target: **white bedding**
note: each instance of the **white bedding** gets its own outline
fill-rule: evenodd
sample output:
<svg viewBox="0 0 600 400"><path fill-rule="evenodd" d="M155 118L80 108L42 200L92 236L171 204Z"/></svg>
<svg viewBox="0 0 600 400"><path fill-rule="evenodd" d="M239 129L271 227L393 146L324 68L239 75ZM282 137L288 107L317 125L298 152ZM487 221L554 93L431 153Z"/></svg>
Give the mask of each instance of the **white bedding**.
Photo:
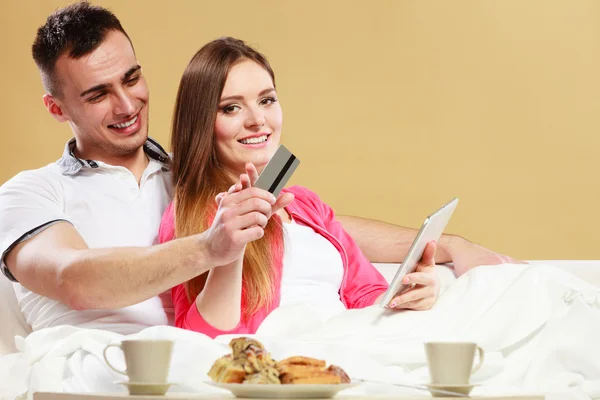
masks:
<svg viewBox="0 0 600 400"><path fill-rule="evenodd" d="M487 352L484 365L472 380L483 384L475 389L474 394L549 393L548 399L600 399L600 294L597 288L558 268L533 265L506 265L476 268L455 281L442 294L434 309L426 312L408 312L392 313L377 307L347 311L323 324L315 319L311 310L299 306L277 310L267 318L256 336L267 346L275 359L298 354L317 357L342 366L352 378L381 383L366 383L352 390L356 393L416 393L410 389L390 386L389 383L423 383L428 379L422 343L428 340L470 340L478 342ZM0 358L0 377L9 377L0 381L0 398L11 398L35 391L65 391L76 392L125 391L112 381L123 379L108 369L102 360L101 351L106 344L122 340L123 336L107 332L84 330L71 327L60 327L36 332L16 342L19 352ZM169 380L180 383L170 391L219 391L202 383L212 362L227 351L228 336L212 340L203 335L170 327L152 327L129 337L151 337L170 338L177 341Z"/></svg>

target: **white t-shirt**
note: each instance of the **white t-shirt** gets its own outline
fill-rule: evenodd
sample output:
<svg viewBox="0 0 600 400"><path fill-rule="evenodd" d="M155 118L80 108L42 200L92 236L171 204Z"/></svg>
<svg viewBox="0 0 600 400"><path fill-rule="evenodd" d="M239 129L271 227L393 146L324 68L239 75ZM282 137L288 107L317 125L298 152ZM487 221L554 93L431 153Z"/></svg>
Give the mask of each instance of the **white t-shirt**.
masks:
<svg viewBox="0 0 600 400"><path fill-rule="evenodd" d="M148 246L158 243L158 230L163 213L172 198L172 188L168 162L168 155L153 139L149 139L143 147L150 161L142 177L139 186L133 174L126 168L93 161L77 159L71 151L75 143L73 138L67 145L61 159L40 169L20 173L0 187L0 248L2 272L10 279L14 279L4 264L5 254L16 244L33 236L57 221L67 221L74 226L90 248L102 248L132 246ZM109 330L125 334L133 333L150 326L173 324L173 307L169 292L135 305L115 310L93 310L75 311L63 304L32 292L18 283L14 283L17 300L26 320L34 330L59 325L66 325Z"/></svg>
<svg viewBox="0 0 600 400"><path fill-rule="evenodd" d="M309 227L292 222L283 224L284 230L284 253L281 290L280 306L298 303L312 306L320 318L324 321L346 309L340 299L339 292L344 273L343 263L340 254L332 243Z"/></svg>

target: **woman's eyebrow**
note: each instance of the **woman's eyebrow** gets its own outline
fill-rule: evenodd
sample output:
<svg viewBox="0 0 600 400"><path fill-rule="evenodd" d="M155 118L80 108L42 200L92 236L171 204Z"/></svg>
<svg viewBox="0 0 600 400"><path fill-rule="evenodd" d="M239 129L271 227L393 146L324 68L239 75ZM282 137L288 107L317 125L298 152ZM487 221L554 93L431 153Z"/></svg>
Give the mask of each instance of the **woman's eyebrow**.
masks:
<svg viewBox="0 0 600 400"><path fill-rule="evenodd" d="M229 96L221 98L220 101L221 102L229 100L242 100L243 98L243 96L239 95L232 95L234 96ZM262 90L258 95L259 97L271 92L274 92L275 90L273 87Z"/></svg>

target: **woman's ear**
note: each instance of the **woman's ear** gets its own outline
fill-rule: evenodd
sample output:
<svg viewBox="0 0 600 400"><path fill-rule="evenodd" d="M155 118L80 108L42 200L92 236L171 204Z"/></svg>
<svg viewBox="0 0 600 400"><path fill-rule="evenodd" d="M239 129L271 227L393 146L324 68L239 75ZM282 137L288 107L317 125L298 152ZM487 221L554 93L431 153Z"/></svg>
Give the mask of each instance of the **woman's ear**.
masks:
<svg viewBox="0 0 600 400"><path fill-rule="evenodd" d="M63 107L58 100L49 94L45 94L43 97L44 104L48 111L54 118L60 122L64 122L68 120L68 115L64 112Z"/></svg>

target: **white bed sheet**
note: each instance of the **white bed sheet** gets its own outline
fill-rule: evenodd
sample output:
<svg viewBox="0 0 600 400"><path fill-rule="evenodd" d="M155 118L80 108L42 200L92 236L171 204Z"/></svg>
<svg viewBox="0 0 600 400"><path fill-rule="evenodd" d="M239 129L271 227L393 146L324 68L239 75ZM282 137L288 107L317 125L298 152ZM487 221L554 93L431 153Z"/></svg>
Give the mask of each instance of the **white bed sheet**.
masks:
<svg viewBox="0 0 600 400"><path fill-rule="evenodd" d="M14 340L15 336L27 336L32 330L25 320L20 310L15 297L13 287L11 282L3 276L0 276L0 356L5 354L14 353L16 349ZM536 264L552 265L570 272L584 280L600 288L600 260L538 260L529 262ZM374 264L379 271L390 281L393 277L398 268L399 264ZM455 278L450 269L440 266L438 272L445 285L450 285Z"/></svg>
<svg viewBox="0 0 600 400"><path fill-rule="evenodd" d="M583 399L600 398L600 327L600 295L597 288L556 267L526 266L480 267L468 273L446 288L433 310L426 312L406 312L389 314L376 307L348 311L324 324L315 320L312 310L298 306L294 309L278 310L268 317L257 334L276 359L298 354L323 358L344 367L353 378L372 381L354 390L356 394L407 393L406 389L390 386L389 383L423 383L427 378L422 342L428 340L473 340L483 346L487 353L485 366L474 376L474 380L486 384L476 389L476 394L521 393L552 393L556 399ZM0 387L0 394L8 398L28 388L41 391L124 391L112 382L119 378L111 373L101 360L100 352L107 343L122 340L122 336L108 332L80 330L69 326L37 332L17 341L20 352L0 359L0 376L10 376L8 383ZM210 364L227 350L228 336L213 341L203 335L168 327L153 327L131 337L165 337L177 340L171 379L181 384L171 390L210 392L216 391L202 383ZM440 269L443 274L450 270Z"/></svg>

